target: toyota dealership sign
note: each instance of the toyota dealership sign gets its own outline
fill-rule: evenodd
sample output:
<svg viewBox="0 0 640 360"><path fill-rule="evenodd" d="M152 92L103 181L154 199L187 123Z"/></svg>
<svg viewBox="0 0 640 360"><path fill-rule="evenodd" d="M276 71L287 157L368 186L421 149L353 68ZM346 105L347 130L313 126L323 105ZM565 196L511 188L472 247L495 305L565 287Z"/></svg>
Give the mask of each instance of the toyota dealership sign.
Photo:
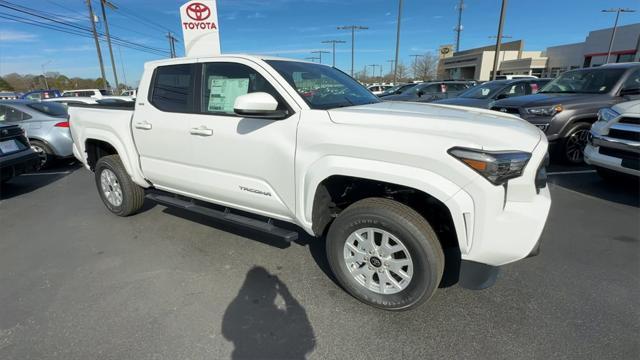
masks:
<svg viewBox="0 0 640 360"><path fill-rule="evenodd" d="M216 2L211 0L195 0L188 2L181 6L180 10L181 16L181 25L183 34L186 57L191 57L212 56L220 54L220 47L218 21Z"/></svg>

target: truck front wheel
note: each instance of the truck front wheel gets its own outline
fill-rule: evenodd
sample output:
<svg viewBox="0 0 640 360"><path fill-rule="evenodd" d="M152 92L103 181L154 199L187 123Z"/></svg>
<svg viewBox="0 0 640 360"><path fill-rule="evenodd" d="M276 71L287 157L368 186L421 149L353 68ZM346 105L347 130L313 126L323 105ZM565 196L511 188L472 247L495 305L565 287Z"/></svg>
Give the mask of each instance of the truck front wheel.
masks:
<svg viewBox="0 0 640 360"><path fill-rule="evenodd" d="M436 234L426 220L412 208L393 200L378 198L369 198L354 203L341 212L330 228L327 237L327 254L330 266L340 284L352 295L359 300L372 306L387 310L404 310L416 307L431 297L439 285L444 270L444 255Z"/></svg>
<svg viewBox="0 0 640 360"><path fill-rule="evenodd" d="M110 211L116 215L125 217L135 213L143 206L145 194L144 189L132 181L125 169L118 155L109 155L99 159L95 167L95 179L99 194L104 204Z"/></svg>

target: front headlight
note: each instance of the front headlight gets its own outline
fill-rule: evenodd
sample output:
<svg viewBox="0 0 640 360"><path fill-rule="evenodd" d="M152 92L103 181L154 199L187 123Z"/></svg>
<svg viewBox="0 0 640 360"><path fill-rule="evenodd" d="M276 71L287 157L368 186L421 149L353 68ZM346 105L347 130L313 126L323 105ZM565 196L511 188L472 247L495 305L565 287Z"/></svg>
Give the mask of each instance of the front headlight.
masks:
<svg viewBox="0 0 640 360"><path fill-rule="evenodd" d="M524 110L529 114L539 116L553 116L558 113L562 111L563 111L563 106L559 104L557 105L541 107L527 108Z"/></svg>
<svg viewBox="0 0 640 360"><path fill-rule="evenodd" d="M597 120L598 118L598 120L606 123L614 119L620 115L619 113L610 108L603 108L598 111Z"/></svg>
<svg viewBox="0 0 640 360"><path fill-rule="evenodd" d="M471 149L454 147L447 152L477 172L493 184L498 185L504 184L507 180L521 176L531 156L530 153L518 151L486 151Z"/></svg>

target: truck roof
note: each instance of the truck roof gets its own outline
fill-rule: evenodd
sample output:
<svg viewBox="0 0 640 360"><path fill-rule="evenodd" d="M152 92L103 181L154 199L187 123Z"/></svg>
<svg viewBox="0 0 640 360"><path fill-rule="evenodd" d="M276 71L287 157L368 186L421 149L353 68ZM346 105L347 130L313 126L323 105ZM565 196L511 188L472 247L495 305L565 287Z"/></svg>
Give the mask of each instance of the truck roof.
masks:
<svg viewBox="0 0 640 360"><path fill-rule="evenodd" d="M221 54L221 55L206 57L181 57L150 61L145 63L145 67L148 66L155 66L175 64L189 62L188 60L222 59L226 58L233 59L238 59L238 58L255 61L258 60L266 61L267 60L279 60L318 64L308 61L297 59L286 58L274 56L264 55L235 54L234 54Z"/></svg>

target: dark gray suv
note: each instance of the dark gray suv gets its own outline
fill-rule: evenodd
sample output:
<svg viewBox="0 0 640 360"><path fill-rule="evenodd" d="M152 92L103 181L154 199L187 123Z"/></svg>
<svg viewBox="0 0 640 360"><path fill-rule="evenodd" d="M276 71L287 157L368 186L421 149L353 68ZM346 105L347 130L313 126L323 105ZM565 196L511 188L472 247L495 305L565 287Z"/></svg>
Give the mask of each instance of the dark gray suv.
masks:
<svg viewBox="0 0 640 360"><path fill-rule="evenodd" d="M492 104L491 109L498 111L516 114L535 125L545 132L551 144L552 158L575 164L583 163L583 152L588 140L590 126L597 120L598 109L605 107L609 107L617 103L630 100L640 99L640 63L611 64L598 67L581 69L565 72L542 88L537 94L499 100Z"/></svg>

